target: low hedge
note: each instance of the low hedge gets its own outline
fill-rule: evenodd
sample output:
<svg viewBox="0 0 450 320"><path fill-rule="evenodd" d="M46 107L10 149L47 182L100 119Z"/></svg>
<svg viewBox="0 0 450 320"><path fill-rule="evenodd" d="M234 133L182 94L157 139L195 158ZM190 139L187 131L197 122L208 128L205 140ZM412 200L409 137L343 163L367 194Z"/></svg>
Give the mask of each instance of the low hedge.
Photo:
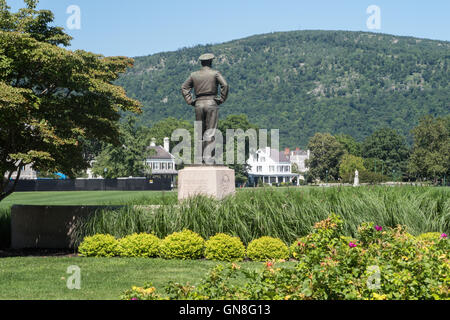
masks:
<svg viewBox="0 0 450 320"><path fill-rule="evenodd" d="M180 232L174 232L173 234L169 235L162 241L161 246L160 255L165 258L170 259L180 259L184 260L189 259L198 259L204 257L204 250L205 240L201 236L194 232L186 229Z"/></svg>
<svg viewBox="0 0 450 320"><path fill-rule="evenodd" d="M237 237L233 237L222 233L219 233L208 240L205 244L205 255L206 259L212 260L223 261L242 261L245 257L245 247L241 240Z"/></svg>
<svg viewBox="0 0 450 320"><path fill-rule="evenodd" d="M83 242L79 245L78 250L81 256L92 257L110 257L118 255L118 242L115 237L111 235L103 234L96 234L98 235L89 236L84 238Z"/></svg>
<svg viewBox="0 0 450 320"><path fill-rule="evenodd" d="M118 240L118 255L125 257L159 257L160 246L161 240L153 234L139 233L141 234L136 233L125 237Z"/></svg>
<svg viewBox="0 0 450 320"><path fill-rule="evenodd" d="M258 261L276 260L285 259L289 258L289 250L287 246L279 239L271 237L266 236L254 240L249 243L247 250L247 255L251 260Z"/></svg>

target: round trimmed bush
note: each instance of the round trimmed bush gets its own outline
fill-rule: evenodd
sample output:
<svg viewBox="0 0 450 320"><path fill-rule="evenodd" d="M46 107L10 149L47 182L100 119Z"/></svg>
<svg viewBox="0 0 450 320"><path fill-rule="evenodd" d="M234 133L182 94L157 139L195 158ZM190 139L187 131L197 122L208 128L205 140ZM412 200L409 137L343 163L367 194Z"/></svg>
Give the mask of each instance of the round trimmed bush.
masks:
<svg viewBox="0 0 450 320"><path fill-rule="evenodd" d="M180 259L184 260L189 259L198 259L203 257L205 240L201 236L194 232L186 229L180 232L175 232L169 235L164 239L162 240L160 250L161 256L167 259Z"/></svg>
<svg viewBox="0 0 450 320"><path fill-rule="evenodd" d="M287 259L289 256L289 250L287 246L279 239L271 237L265 236L258 239L256 239L250 242L247 248L247 255L251 260L258 261L264 261L276 259Z"/></svg>
<svg viewBox="0 0 450 320"><path fill-rule="evenodd" d="M127 236L123 238L119 239L118 246L118 252L120 256L129 257L155 257L159 255L159 249L161 240L153 234L139 233L141 234L134 233L134 234Z"/></svg>
<svg viewBox="0 0 450 320"><path fill-rule="evenodd" d="M85 237L82 242L78 247L78 251L82 256L91 257L110 257L118 255L118 242L114 236L106 234L96 234L96 235Z"/></svg>
<svg viewBox="0 0 450 320"><path fill-rule="evenodd" d="M234 237L223 233L219 233L209 239L205 244L205 255L206 259L220 261L241 261L245 256L245 247L239 237Z"/></svg>

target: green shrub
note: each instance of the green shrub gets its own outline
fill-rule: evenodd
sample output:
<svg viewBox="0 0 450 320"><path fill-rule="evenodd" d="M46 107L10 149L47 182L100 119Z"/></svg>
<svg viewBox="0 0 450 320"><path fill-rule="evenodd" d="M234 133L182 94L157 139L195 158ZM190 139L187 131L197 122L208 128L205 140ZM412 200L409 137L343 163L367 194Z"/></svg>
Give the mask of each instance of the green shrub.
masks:
<svg viewBox="0 0 450 320"><path fill-rule="evenodd" d="M78 248L78 252L83 256L90 257L110 257L118 255L118 241L112 235L102 234L92 235L94 236L85 237L84 239Z"/></svg>
<svg viewBox="0 0 450 320"><path fill-rule="evenodd" d="M205 255L206 259L212 260L223 261L241 261L245 256L245 247L242 242L238 237L234 237L221 233L219 233L209 239L205 244Z"/></svg>
<svg viewBox="0 0 450 320"><path fill-rule="evenodd" d="M159 249L161 240L157 237L155 235L143 233L139 234L136 233L119 239L118 252L120 256L129 257L155 257L159 255Z"/></svg>
<svg viewBox="0 0 450 320"><path fill-rule="evenodd" d="M437 232L430 232L421 234L417 237L418 240L431 241L435 242L439 241L441 237L441 233Z"/></svg>
<svg viewBox="0 0 450 320"><path fill-rule="evenodd" d="M262 261L282 259L287 259L289 256L289 250L287 246L279 239L271 237L265 236L258 239L256 239L250 242L247 249L247 256L251 259L255 261Z"/></svg>
<svg viewBox="0 0 450 320"><path fill-rule="evenodd" d="M205 242L203 238L196 233L192 231L186 229L181 232L175 232L169 235L162 240L160 249L162 257L169 259L198 259L203 257L204 250L204 246Z"/></svg>
<svg viewBox="0 0 450 320"><path fill-rule="evenodd" d="M301 255L303 251L303 249L306 245L306 237L301 237L303 238L298 238L297 240L293 242L289 248L290 257L295 258L293 259L298 259Z"/></svg>

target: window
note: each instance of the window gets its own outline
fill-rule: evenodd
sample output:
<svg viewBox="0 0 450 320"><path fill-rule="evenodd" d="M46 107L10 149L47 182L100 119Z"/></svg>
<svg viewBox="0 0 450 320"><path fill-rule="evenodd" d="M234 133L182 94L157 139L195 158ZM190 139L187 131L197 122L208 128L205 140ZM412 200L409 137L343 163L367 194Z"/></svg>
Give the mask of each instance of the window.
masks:
<svg viewBox="0 0 450 320"><path fill-rule="evenodd" d="M262 166L257 166L257 172L262 172Z"/></svg>
<svg viewBox="0 0 450 320"><path fill-rule="evenodd" d="M274 172L275 171L275 167L273 166L269 166L269 172Z"/></svg>

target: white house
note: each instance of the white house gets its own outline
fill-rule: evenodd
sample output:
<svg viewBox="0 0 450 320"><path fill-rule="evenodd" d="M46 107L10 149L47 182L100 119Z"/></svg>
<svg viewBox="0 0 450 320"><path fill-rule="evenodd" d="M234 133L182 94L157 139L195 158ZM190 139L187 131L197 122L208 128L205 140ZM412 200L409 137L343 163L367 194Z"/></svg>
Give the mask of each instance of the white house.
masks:
<svg viewBox="0 0 450 320"><path fill-rule="evenodd" d="M24 166L22 166L22 168L20 176L20 180L32 180L37 179L37 173L36 171L32 169L32 164L28 164ZM14 171L11 176L11 179L15 180L17 176L17 172L15 171ZM5 178L8 178L9 173L8 171L5 175Z"/></svg>
<svg viewBox="0 0 450 320"><path fill-rule="evenodd" d="M148 153L147 159L145 161L146 166L151 170L151 176L160 176L163 178L171 178L172 186L175 182L175 178L178 173L175 167L175 158L169 151L169 138L165 137L164 140L164 146L156 146L156 139L153 138L151 144L147 149Z"/></svg>
<svg viewBox="0 0 450 320"><path fill-rule="evenodd" d="M258 150L255 154L251 154L247 162L249 166L249 183L255 185L259 183L265 183L271 185L275 183L287 183L295 181L298 186L299 180L299 174L292 173L292 166L288 156L283 152L268 147Z"/></svg>
<svg viewBox="0 0 450 320"><path fill-rule="evenodd" d="M290 161L291 164L295 164L297 166L298 172L302 173L306 173L309 170L305 163L305 161L309 159L310 157L310 150L302 150L298 148L294 151L290 151L289 149L286 149L285 154L289 153L288 157ZM301 174L300 179L304 179L303 174L302 176Z"/></svg>

